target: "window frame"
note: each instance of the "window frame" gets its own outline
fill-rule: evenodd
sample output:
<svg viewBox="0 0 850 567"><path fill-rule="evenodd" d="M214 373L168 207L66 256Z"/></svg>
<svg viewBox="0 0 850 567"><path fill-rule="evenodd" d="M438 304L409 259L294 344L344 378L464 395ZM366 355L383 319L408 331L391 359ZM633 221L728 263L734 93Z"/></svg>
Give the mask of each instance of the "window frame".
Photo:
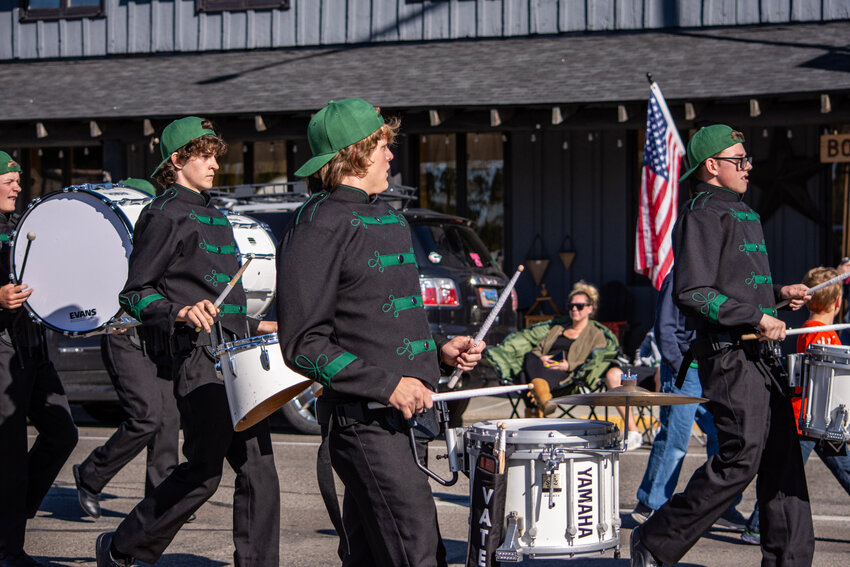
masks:
<svg viewBox="0 0 850 567"><path fill-rule="evenodd" d="M290 7L290 0L195 0L196 13L212 13L231 12L253 10L268 10L273 9L288 10Z"/></svg>
<svg viewBox="0 0 850 567"><path fill-rule="evenodd" d="M20 21L56 20L63 19L96 18L106 17L105 0L99 0L98 6L68 6L69 0L59 0L59 8L50 8L30 9L28 0L21 0L20 9Z"/></svg>

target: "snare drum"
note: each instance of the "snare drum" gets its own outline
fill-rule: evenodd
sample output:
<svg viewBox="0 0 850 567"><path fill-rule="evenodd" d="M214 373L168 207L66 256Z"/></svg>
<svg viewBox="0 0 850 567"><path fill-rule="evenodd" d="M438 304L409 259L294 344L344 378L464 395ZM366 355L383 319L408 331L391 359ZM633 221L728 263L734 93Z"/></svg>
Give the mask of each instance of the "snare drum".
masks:
<svg viewBox="0 0 850 567"><path fill-rule="evenodd" d="M567 558L579 555L596 554L619 547L618 429L611 422L568 419L544 419L506 419L507 483L505 509L505 539L496 554L498 560L519 561L523 555L540 559ZM496 420L473 424L466 432L466 446L469 463L474 464L481 453L492 453L498 429ZM474 466L470 466L473 475L470 486L474 484Z"/></svg>
<svg viewBox="0 0 850 567"><path fill-rule="evenodd" d="M835 441L850 441L850 431L848 431L848 420L850 409L850 346L812 344L807 349L802 370L802 398L804 402L801 406L799 421L802 434L811 437Z"/></svg>
<svg viewBox="0 0 850 567"><path fill-rule="evenodd" d="M37 237L31 243L24 274L24 282L35 291L23 305L38 322L58 332L68 335L88 333L100 330L121 311L117 297L125 284L128 272L128 261L132 248L133 227L143 209L151 200L150 195L132 188L108 183L99 185L87 184L69 187L36 199L30 203L17 226L11 253L12 272L15 279L19 277L28 242L26 235L31 232Z"/></svg>
<svg viewBox="0 0 850 567"><path fill-rule="evenodd" d="M247 260L248 254L253 254L254 258L242 277L242 283L247 299L247 315L251 317L260 318L267 313L273 304L276 286L276 270L275 261L276 243L274 237L266 224L247 216L234 214L226 214L232 227L241 265Z"/></svg>
<svg viewBox="0 0 850 567"><path fill-rule="evenodd" d="M294 397L310 386L311 380L289 369L284 363L276 332L221 344L213 351L218 361L217 366L223 377L234 430L239 431L249 428L273 413Z"/></svg>

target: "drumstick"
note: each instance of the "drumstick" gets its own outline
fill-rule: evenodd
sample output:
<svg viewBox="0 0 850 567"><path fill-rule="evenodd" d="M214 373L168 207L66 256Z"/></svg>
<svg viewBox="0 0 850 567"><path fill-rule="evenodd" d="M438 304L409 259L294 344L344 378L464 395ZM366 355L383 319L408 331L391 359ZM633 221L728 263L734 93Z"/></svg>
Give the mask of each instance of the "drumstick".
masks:
<svg viewBox="0 0 850 567"><path fill-rule="evenodd" d="M26 236L28 240L19 276L18 277L18 283L20 284L23 280L23 276L24 272L27 262L30 249L32 242L36 239L36 234L33 232L28 232Z"/></svg>
<svg viewBox="0 0 850 567"><path fill-rule="evenodd" d="M433 402L441 402L452 401L477 397L498 395L531 390L535 396L545 397L549 389L548 384L543 379L536 379L531 382L533 383L516 385L491 387L435 393L431 396ZM386 409L388 406L376 401L368 402L368 409ZM545 392L542 388L541 382L545 387ZM548 398L551 399L551 393Z"/></svg>
<svg viewBox="0 0 850 567"><path fill-rule="evenodd" d="M247 259L233 277L227 284L224 289L216 299L212 305L217 309L232 290L233 288L238 282L246 269L254 257L254 254L248 254ZM196 327L195 329L196 333L201 331L201 327Z"/></svg>
<svg viewBox="0 0 850 567"><path fill-rule="evenodd" d="M845 279L850 278L850 273L842 273L837 276L830 279L814 286L810 288L806 291L806 295L812 295L817 291L824 288L836 283L840 282ZM776 307L777 309L785 306L789 304L791 300L787 299L777 304Z"/></svg>
<svg viewBox="0 0 850 567"><path fill-rule="evenodd" d="M519 265L516 272L502 291L496 303L479 331L475 336L473 347L479 344L489 330L499 312L507 300L518 278L524 269L524 265ZM458 367L452 372L447 385L448 389L453 389L456 385L462 372Z"/></svg>
<svg viewBox="0 0 850 567"><path fill-rule="evenodd" d="M503 422L498 422L497 426L498 430L497 437L497 443L496 456L498 460L498 473L503 475L505 468L506 438L506 424Z"/></svg>
<svg viewBox="0 0 850 567"><path fill-rule="evenodd" d="M850 323L842 323L844 324L822 325L810 327L787 329L786 332L786 336L792 336L796 335L829 331L837 331L839 330L850 329ZM755 340L761 337L759 333L751 333L740 336L742 340Z"/></svg>

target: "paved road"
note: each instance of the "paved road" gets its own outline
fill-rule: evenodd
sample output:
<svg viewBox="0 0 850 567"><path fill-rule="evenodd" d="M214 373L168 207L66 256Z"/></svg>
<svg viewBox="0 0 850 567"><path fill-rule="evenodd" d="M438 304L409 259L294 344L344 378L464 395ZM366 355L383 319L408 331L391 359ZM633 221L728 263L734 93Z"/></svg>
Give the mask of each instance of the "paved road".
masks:
<svg viewBox="0 0 850 567"><path fill-rule="evenodd" d="M94 564L94 544L97 534L114 528L143 494L143 458L139 457L121 472L105 490L102 505L105 514L97 521L84 516L77 503L71 468L111 434L111 429L89 424L81 426L79 444L46 499L36 518L29 523L27 550L50 565L82 566ZM300 567L336 565L336 539L324 510L315 481L314 460L318 438L278 432L273 435L281 492L281 565ZM198 511L198 521L184 527L158 564L166 567L191 566L209 567L232 564L231 509L234 474L227 467L218 493ZM850 565L850 499L816 456L807 465L817 540L815 566ZM648 458L648 447L621 456L619 493L622 524L622 559L614 559L613 552L571 560L524 560L523 566L611 567L628 565L628 538L634 525L629 514L635 503L635 494ZM679 564L685 566L740 567L760 564L759 548L740 543L739 534L727 529L716 529L707 534ZM452 565L463 565L466 548L468 524L468 483L464 480L450 488L433 485L442 531ZM482 397L471 405L465 416L466 421L506 417L509 411L504 401ZM704 459L700 447L694 442L685 463L679 488ZM755 489L753 485L745 493L739 508L746 515L753 509ZM441 450L440 444L433 447L435 452Z"/></svg>

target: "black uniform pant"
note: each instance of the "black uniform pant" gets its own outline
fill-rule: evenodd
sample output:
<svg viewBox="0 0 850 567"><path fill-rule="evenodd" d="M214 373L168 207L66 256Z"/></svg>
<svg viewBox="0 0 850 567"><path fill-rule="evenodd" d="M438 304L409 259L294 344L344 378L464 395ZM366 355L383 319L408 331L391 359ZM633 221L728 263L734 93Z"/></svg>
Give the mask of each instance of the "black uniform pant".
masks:
<svg viewBox="0 0 850 567"><path fill-rule="evenodd" d="M179 433L180 419L174 394L172 381L158 377L156 367L131 341L126 334L104 335L101 346L102 357L121 405L128 417L117 429L105 444L95 449L81 464L79 470L82 486L94 493L100 493L112 478L143 449L147 448L147 461L145 495L149 495L156 486L165 479L178 462Z"/></svg>
<svg viewBox="0 0 850 567"><path fill-rule="evenodd" d="M350 553L343 562L344 567L430 567L446 565L446 553L439 531L436 509L427 476L416 467L408 436L404 433L393 431L378 422L356 423L343 427L333 424L328 435L332 466L344 484L343 520L350 547Z"/></svg>
<svg viewBox="0 0 850 567"><path fill-rule="evenodd" d="M758 473L757 497L760 504L762 566L810 566L813 558L814 536L804 469L790 401L771 378L769 368L755 355L748 356L739 348L731 348L711 357L699 360L699 375L708 409L712 413L718 433L719 451L694 473L683 492L675 495L640 527L641 539L649 550L666 564L675 564L734 502Z"/></svg>
<svg viewBox="0 0 850 567"><path fill-rule="evenodd" d="M184 438L183 451L187 461L181 464L130 512L117 528L113 538L115 550L152 564L157 561L185 522L199 507L215 493L220 481L225 459L236 474L233 509L234 563L236 567L277 567L279 562L280 491L267 419L246 431L234 433L223 383L216 377L213 364L201 348L195 348L187 358L175 361L171 369L159 367L161 377L170 371L175 379L175 391L187 391L177 401L183 427Z"/></svg>
<svg viewBox="0 0 850 567"><path fill-rule="evenodd" d="M0 343L0 459L0 550L10 553L18 553L23 549L27 519L35 516L41 503L77 442L77 432L61 382L50 360L22 357L5 344ZM28 416L38 435L32 447L28 449L27 424Z"/></svg>

